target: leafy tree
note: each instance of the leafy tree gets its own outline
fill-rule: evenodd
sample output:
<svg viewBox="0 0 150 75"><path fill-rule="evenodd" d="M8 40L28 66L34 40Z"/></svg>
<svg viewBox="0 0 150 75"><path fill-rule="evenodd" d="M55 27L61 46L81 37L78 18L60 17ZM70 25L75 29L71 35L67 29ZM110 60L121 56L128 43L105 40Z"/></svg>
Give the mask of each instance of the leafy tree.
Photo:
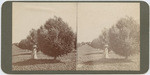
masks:
<svg viewBox="0 0 150 75"><path fill-rule="evenodd" d="M74 49L75 43L74 43L76 38L75 38L74 34L75 35L72 30L71 27L69 27L67 23L66 23L59 17L55 17L53 20L52 18L47 21L44 25L45 26L41 26L40 29L39 28L37 32L38 38L37 43L40 50L45 54L49 56L55 57L53 58L55 59L59 56L61 56L70 52Z"/></svg>
<svg viewBox="0 0 150 75"><path fill-rule="evenodd" d="M29 37L28 35L27 39L34 44L37 44L37 36L38 38L37 34L37 30L33 29L30 31Z"/></svg>
<svg viewBox="0 0 150 75"><path fill-rule="evenodd" d="M91 45L92 47L97 49L102 48L101 45L102 47L101 40L102 39L97 38L95 39L91 42Z"/></svg>
<svg viewBox="0 0 150 75"><path fill-rule="evenodd" d="M92 41L91 46L94 48L98 48L104 50L105 49L105 45L109 43L108 35L109 37L108 33L108 29L104 28L104 30L102 30L102 32L100 36Z"/></svg>
<svg viewBox="0 0 150 75"><path fill-rule="evenodd" d="M140 34L138 33L140 33L139 26L134 19L130 17L125 17L127 18L121 18L114 27L113 25L112 28L111 27L108 33L109 35L109 43L108 43L110 48L117 54L124 56L127 58L129 58L127 57L139 51L139 41L140 43L139 38Z"/></svg>
<svg viewBox="0 0 150 75"><path fill-rule="evenodd" d="M21 40L19 43L19 47L23 49L33 50L31 49L33 49L33 45L37 43L37 31L34 29L33 29L28 33L30 33L26 38L26 39Z"/></svg>
<svg viewBox="0 0 150 75"><path fill-rule="evenodd" d="M109 37L108 33L108 29L104 28L103 32L102 30L102 35L99 36L99 39L101 39L102 44L105 45L109 43L109 38L107 37Z"/></svg>
<svg viewBox="0 0 150 75"><path fill-rule="evenodd" d="M23 49L32 50L32 44L28 39L24 39L20 41L18 45L19 48Z"/></svg>

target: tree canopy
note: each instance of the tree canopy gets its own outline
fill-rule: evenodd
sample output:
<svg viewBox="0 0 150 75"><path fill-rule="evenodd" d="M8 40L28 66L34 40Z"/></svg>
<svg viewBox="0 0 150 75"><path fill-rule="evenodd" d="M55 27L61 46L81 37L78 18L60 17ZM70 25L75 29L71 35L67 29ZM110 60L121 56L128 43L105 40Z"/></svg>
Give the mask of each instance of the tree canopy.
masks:
<svg viewBox="0 0 150 75"><path fill-rule="evenodd" d="M74 33L71 28L72 27L69 27L67 23L66 23L59 17L55 17L53 20L52 18L47 21L44 25L45 26L41 26L40 29L39 28L37 32L38 36L38 46L41 51L45 54L49 56L55 57L55 58L62 55L66 54L70 52L75 48L75 44L76 38Z"/></svg>
<svg viewBox="0 0 150 75"><path fill-rule="evenodd" d="M126 57L131 55L139 51L140 49L139 50L140 38L140 31L139 27L140 28L136 21L132 18L131 17L127 17L125 18L121 18L116 24L116 25L111 28L110 27L109 34L109 45L112 50L116 53L123 56L127 56Z"/></svg>

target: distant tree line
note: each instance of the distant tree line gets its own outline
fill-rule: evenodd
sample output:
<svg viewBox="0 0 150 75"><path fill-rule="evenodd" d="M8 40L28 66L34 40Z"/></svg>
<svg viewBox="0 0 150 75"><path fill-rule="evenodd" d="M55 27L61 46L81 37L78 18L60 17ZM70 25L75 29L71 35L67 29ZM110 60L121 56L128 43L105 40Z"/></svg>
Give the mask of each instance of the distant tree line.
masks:
<svg viewBox="0 0 150 75"><path fill-rule="evenodd" d="M80 42L82 43L77 43L77 47L80 47L87 44L87 45L91 46L91 42Z"/></svg>

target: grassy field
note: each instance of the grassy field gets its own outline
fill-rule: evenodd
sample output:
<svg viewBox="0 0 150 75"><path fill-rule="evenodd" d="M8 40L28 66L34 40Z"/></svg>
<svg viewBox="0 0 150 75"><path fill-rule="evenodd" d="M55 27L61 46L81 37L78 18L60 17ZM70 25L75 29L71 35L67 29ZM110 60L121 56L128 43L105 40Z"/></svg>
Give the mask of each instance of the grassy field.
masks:
<svg viewBox="0 0 150 75"><path fill-rule="evenodd" d="M74 52L69 53L68 55L64 55L63 57L58 57L57 60L53 60L53 57L50 57L45 55L41 52L38 52L37 57L38 55L38 59L36 60L31 59L31 51L27 50L22 50L14 45L12 47L12 70L18 70L16 71L23 70L29 70L27 71L32 70L75 70L76 68L76 53Z"/></svg>
<svg viewBox="0 0 150 75"><path fill-rule="evenodd" d="M116 54L112 51L109 53L109 57L108 59L104 59L103 56L103 50L98 50L91 47L87 45L84 45L78 48L77 68L77 70L129 70L127 71L131 70L134 71L132 70L138 71L136 70L140 70L140 54L137 54L128 58L129 59L123 59L125 58Z"/></svg>
<svg viewBox="0 0 150 75"><path fill-rule="evenodd" d="M111 58L105 59L103 57L103 50L98 50L91 47L87 45L84 45L78 48L77 53L76 55L76 52L72 52L67 55L65 55L62 57L58 57L57 60L53 60L53 57L51 57L47 56L40 52L38 52L38 59L36 60L31 59L31 51L27 50L22 50L19 48L13 45L12 48L12 70L18 70L16 71L23 70L57 70L130 70L135 71L140 70L140 54L137 54L128 58L129 59L124 59L124 57L118 55L111 51L109 54L109 57Z"/></svg>

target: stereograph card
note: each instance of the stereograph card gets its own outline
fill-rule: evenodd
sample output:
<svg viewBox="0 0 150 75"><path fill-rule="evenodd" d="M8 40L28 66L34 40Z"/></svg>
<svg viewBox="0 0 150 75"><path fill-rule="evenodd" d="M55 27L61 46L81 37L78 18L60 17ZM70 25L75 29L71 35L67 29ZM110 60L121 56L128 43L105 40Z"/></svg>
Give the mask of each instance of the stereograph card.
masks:
<svg viewBox="0 0 150 75"><path fill-rule="evenodd" d="M142 1L6 1L2 7L2 47L1 52L2 56L2 69L5 73L12 74L116 74L141 74L147 72L149 64L149 16L149 7L147 3Z"/></svg>

